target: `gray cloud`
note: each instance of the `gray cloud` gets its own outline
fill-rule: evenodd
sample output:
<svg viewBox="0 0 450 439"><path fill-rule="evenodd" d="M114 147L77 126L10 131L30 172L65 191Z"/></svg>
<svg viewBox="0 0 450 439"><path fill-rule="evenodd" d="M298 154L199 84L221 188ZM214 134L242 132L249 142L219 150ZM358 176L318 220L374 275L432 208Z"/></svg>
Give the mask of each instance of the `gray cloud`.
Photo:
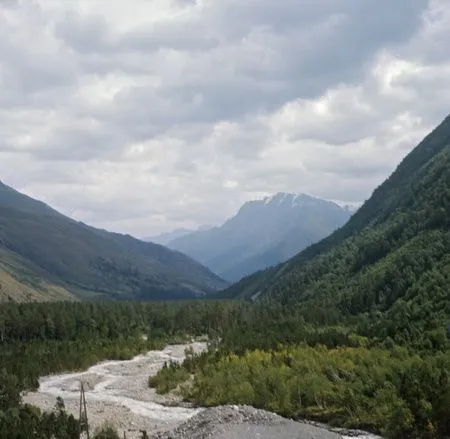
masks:
<svg viewBox="0 0 450 439"><path fill-rule="evenodd" d="M403 0L395 3L372 0L283 0L279 3L267 0L163 1L136 0L132 9L121 1L85 0L66 2L20 0L0 3L0 169L2 180L57 207L65 213L96 225L143 236L181 226L220 223L246 200L279 191L306 192L331 199L362 200L393 170L403 156L448 112L450 61L450 8L446 0Z"/></svg>

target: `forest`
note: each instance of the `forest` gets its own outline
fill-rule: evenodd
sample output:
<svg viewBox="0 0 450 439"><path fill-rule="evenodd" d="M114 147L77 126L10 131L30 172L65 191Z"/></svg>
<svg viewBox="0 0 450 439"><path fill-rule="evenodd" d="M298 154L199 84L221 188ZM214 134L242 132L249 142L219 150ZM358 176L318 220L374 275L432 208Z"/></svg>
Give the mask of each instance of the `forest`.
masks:
<svg viewBox="0 0 450 439"><path fill-rule="evenodd" d="M450 404L450 356L448 351L431 354L420 354L397 346L390 348L345 347L329 348L322 345L313 346L303 343L293 346L281 346L272 350L252 350L240 355L218 351L214 353L187 359L182 366L170 364L149 380L149 384L162 393L172 390L181 384L181 391L185 399L207 407L223 404L246 404L276 412L287 417L298 419L311 419L349 428L358 428L380 433L389 438L433 438L444 437L449 434ZM190 373L195 373L194 384L187 386L182 384Z"/></svg>
<svg viewBox="0 0 450 439"><path fill-rule="evenodd" d="M129 302L4 304L0 308L0 430L4 438L25 436L9 436L19 423L29 427L48 424L48 417L60 419L64 433L51 432L29 437L70 437L77 421L66 415L60 401L53 414L41 414L36 409L20 405L20 392L38 387L38 376L55 372L85 368L104 359L128 359L136 354L193 336L208 335L210 351L199 356L189 355L181 367L169 363L148 383L161 392L167 392L180 385L185 399L206 406L226 403L249 404L298 419L305 418L378 432L392 438L439 438L450 434L450 343L447 332L436 338L436 342L426 346L413 325L405 326L402 338L393 339L387 331L374 335L366 328L376 328L379 316L368 314L350 318L337 313L326 322L312 323L317 317L304 308L283 306L279 302L254 304L242 301L210 301L137 303ZM191 387L182 384L192 372L196 375Z"/></svg>
<svg viewBox="0 0 450 439"><path fill-rule="evenodd" d="M224 314L231 308L230 304L223 304L219 307L212 303L195 302L189 303L169 303L165 302L148 304L107 302L101 303L62 302L56 303L4 304L0 305L0 439L51 439L78 439L79 429L78 421L65 413L63 400L55 401L55 410L51 413L41 413L39 409L22 404L21 392L39 387L38 378L43 375L62 371L83 369L105 359L128 359L139 353L163 347L166 343L187 341L187 336L206 334L214 325L217 329ZM113 439L118 436L109 428L93 437L97 439Z"/></svg>

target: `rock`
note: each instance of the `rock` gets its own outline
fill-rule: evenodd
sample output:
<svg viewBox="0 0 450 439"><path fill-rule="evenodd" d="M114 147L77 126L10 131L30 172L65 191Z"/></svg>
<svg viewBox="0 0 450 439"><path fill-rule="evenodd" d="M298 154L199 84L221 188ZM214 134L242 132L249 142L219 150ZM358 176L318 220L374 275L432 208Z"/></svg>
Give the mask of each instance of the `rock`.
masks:
<svg viewBox="0 0 450 439"><path fill-rule="evenodd" d="M204 439L209 438L224 439L338 439L342 437L338 434L309 424L296 422L281 417L273 413L247 406L221 406L204 410L172 431L156 434L154 439Z"/></svg>

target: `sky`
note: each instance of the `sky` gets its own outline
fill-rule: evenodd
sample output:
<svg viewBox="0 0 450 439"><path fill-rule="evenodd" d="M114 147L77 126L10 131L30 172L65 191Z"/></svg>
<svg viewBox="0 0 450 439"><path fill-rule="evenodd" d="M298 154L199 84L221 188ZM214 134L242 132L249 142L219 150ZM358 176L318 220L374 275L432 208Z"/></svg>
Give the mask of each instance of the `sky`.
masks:
<svg viewBox="0 0 450 439"><path fill-rule="evenodd" d="M203 224L220 224L246 201L278 192L308 193L322 198L356 202L365 200L416 144L450 112L450 0L437 0L143 0L0 0L0 180L25 193L48 203L65 214L95 226L145 237L181 227L194 228Z"/></svg>

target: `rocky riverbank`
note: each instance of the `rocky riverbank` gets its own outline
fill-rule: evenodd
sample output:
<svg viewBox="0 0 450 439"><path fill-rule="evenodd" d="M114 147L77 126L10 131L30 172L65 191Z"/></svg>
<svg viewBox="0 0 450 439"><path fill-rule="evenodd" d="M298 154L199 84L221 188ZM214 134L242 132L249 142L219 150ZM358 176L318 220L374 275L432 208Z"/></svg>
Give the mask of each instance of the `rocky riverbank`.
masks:
<svg viewBox="0 0 450 439"><path fill-rule="evenodd" d="M314 426L310 424L295 422L281 417L273 413L247 406L220 406L214 408L206 409L190 419L172 431L157 434L154 439L204 439L208 438L223 439L342 439L341 435L331 432L327 429Z"/></svg>

